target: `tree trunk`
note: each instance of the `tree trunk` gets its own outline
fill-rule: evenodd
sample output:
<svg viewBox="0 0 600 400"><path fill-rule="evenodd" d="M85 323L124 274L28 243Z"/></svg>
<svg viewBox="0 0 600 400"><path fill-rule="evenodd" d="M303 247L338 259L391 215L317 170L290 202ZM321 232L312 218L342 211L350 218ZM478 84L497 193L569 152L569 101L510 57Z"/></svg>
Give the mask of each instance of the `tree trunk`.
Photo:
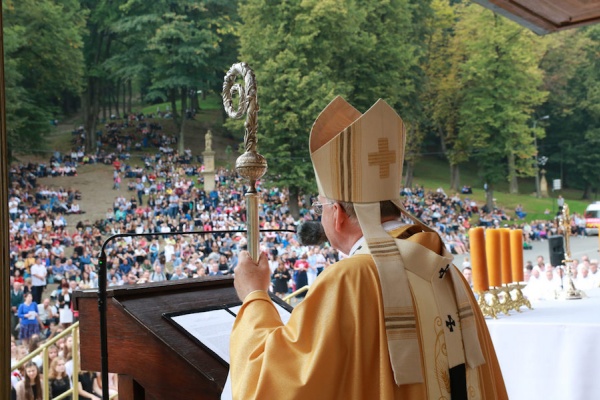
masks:
<svg viewBox="0 0 600 400"><path fill-rule="evenodd" d="M88 80L88 85L86 93L84 97L84 128L86 132L85 139L86 153L96 149L96 132L97 118L99 110L100 86L99 78L91 77Z"/></svg>
<svg viewBox="0 0 600 400"><path fill-rule="evenodd" d="M128 97L127 112L130 113L132 112L132 95L133 97L132 90L132 81L133 80L129 79L127 84L128 86Z"/></svg>
<svg viewBox="0 0 600 400"><path fill-rule="evenodd" d="M173 120L176 126L177 131L179 131L181 125L180 116L178 112L176 103L177 97L177 91L174 89L170 89L169 92L169 96L171 104L171 112Z"/></svg>
<svg viewBox="0 0 600 400"><path fill-rule="evenodd" d="M103 98L102 105L102 115L103 121L108 121L108 116L111 114L107 114L107 108L105 98L106 98L105 89L103 92L102 100Z"/></svg>
<svg viewBox="0 0 600 400"><path fill-rule="evenodd" d="M289 189L289 200L288 202L290 213L295 220L297 220L300 218L299 207L298 202L299 204L299 188L294 186L290 186Z"/></svg>
<svg viewBox="0 0 600 400"><path fill-rule="evenodd" d="M119 79L118 81L114 83L114 91L113 96L114 94L115 113L117 117L118 118L122 117L121 116L119 104L120 92L120 88L121 84Z"/></svg>
<svg viewBox="0 0 600 400"><path fill-rule="evenodd" d="M185 150L184 145L184 130L186 119L184 116L181 121L179 134L178 145L178 151L180 155L183 155Z"/></svg>
<svg viewBox="0 0 600 400"><path fill-rule="evenodd" d="M125 114L127 110L127 82L123 82L122 85L122 106L123 114Z"/></svg>
<svg viewBox="0 0 600 400"><path fill-rule="evenodd" d="M199 100L197 92L197 89L191 89L190 92L191 95L190 108L192 111L196 111L196 112L200 109L199 104Z"/></svg>
<svg viewBox="0 0 600 400"><path fill-rule="evenodd" d="M515 155L513 152L509 152L508 157L508 172L509 186L509 190L510 194L519 194L517 175L516 170L515 159Z"/></svg>
<svg viewBox="0 0 600 400"><path fill-rule="evenodd" d="M582 200L589 200L591 196L591 186L586 180L585 184L584 189L582 197Z"/></svg>
<svg viewBox="0 0 600 400"><path fill-rule="evenodd" d="M184 141L184 128L187 117L188 108L187 105L187 89L182 87L180 91L181 101L181 122L179 130L178 150L180 155L183 155L185 150Z"/></svg>
<svg viewBox="0 0 600 400"><path fill-rule="evenodd" d="M310 210L312 204L311 203L311 198L310 194L304 194L303 199L303 201L305 208Z"/></svg>
<svg viewBox="0 0 600 400"><path fill-rule="evenodd" d="M87 90L84 96L84 129L86 130L85 143L87 153L96 149L96 129L100 104L100 99L103 88L103 84L101 77L89 75L88 80ZM92 25L90 33L91 38L97 39L96 47L93 59L88 66L91 69L97 68L101 64L103 60L107 59L110 53L111 39L107 30L99 31L95 25Z"/></svg>
<svg viewBox="0 0 600 400"><path fill-rule="evenodd" d="M451 170L451 174L450 189L458 192L460 189L460 174L459 165L457 164L451 164L450 166Z"/></svg>
<svg viewBox="0 0 600 400"><path fill-rule="evenodd" d="M438 127L438 132L440 139L440 141L441 149L444 154L447 154L447 146L446 144L444 132L442 128L440 127Z"/></svg>
<svg viewBox="0 0 600 400"><path fill-rule="evenodd" d="M414 161L408 161L406 165L405 183L403 187L412 188L413 184L414 165Z"/></svg>
<svg viewBox="0 0 600 400"><path fill-rule="evenodd" d="M494 208L493 193L493 186L490 184L488 184L488 189L486 193L486 204L489 211L489 212L493 212Z"/></svg>
<svg viewBox="0 0 600 400"><path fill-rule="evenodd" d="M112 108L112 103L111 94L112 90L111 89L111 85L105 85L103 92L104 94L103 99L103 103L107 105L108 109L108 113L109 119L112 118L113 113Z"/></svg>

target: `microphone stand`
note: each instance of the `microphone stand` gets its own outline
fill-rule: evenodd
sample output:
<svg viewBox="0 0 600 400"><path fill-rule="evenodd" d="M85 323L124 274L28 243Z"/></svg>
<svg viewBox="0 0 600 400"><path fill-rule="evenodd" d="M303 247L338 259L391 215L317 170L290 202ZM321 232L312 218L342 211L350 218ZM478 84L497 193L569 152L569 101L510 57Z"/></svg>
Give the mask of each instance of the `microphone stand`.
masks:
<svg viewBox="0 0 600 400"><path fill-rule="evenodd" d="M108 243L115 239L123 237L136 237L163 236L179 236L199 234L214 234L237 233L248 232L245 230L219 230L217 231L193 231L187 232L147 233L131 234L127 233L111 235L102 245L98 261L98 305L100 321L100 335L102 398L109 399L108 360L108 344L107 321L107 307L106 303L107 295L107 256L105 250ZM261 230L261 232L296 232L295 230L285 229L270 229L266 230Z"/></svg>

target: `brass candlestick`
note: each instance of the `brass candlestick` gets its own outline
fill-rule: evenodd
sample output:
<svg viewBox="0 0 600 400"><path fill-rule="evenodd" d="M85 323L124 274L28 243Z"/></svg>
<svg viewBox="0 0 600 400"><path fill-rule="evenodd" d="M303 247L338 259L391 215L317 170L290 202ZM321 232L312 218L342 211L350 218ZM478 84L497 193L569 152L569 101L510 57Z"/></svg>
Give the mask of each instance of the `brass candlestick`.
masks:
<svg viewBox="0 0 600 400"><path fill-rule="evenodd" d="M489 316L497 320L497 311L495 305L496 299L492 298L490 305L486 299L487 290L483 292L477 292L478 297L477 301L480 308L484 316Z"/></svg>
<svg viewBox="0 0 600 400"><path fill-rule="evenodd" d="M489 316L495 319L498 319L498 314L502 313L509 316L511 310L516 310L517 312L521 312L520 308L524 306L533 309L529 300L525 298L522 292L523 287L519 282L511 284L507 284L497 287L490 287L487 291L477 292L478 298L478 304L484 316Z"/></svg>
<svg viewBox="0 0 600 400"><path fill-rule="evenodd" d="M506 299L507 296L504 296L504 289L500 286L498 287L490 287L488 292L491 296L491 306L495 309L497 313L501 312L505 314L505 315L509 315L510 308L508 307L508 303Z"/></svg>
<svg viewBox="0 0 600 400"><path fill-rule="evenodd" d="M511 294L512 288L509 284L504 284L503 286L499 288L502 294L502 298L501 298L503 306L506 310L505 314L509 315L510 310L513 310L515 306L514 301Z"/></svg>
<svg viewBox="0 0 600 400"><path fill-rule="evenodd" d="M559 292L557 298L565 300L572 300L581 299L586 295L583 291L576 289L572 277L571 267L573 260L571 259L570 240L570 217L568 203L563 205L561 216L561 222L564 231L565 245L565 260L562 260L566 270L566 279L567 283L563 290Z"/></svg>
<svg viewBox="0 0 600 400"><path fill-rule="evenodd" d="M517 311L517 312L521 312L520 307L525 306L532 310L533 309L529 300L523 295L522 290L523 286L518 282L514 282L510 287L513 309Z"/></svg>
<svg viewBox="0 0 600 400"><path fill-rule="evenodd" d="M224 107L230 118L239 119L246 113L244 142L245 152L236 160L236 171L243 177L249 180L249 188L245 195L246 201L248 250L253 260L257 263L260 253L258 203L259 197L255 187L256 181L264 175L267 169L267 161L263 156L257 153L256 149L258 140L256 134L258 125L257 120L259 108L257 97L257 89L254 73L245 62L234 64L227 73L224 80L222 94ZM239 97L239 104L237 110L233 108L233 96L236 92ZM235 82L238 75L244 78L245 88Z"/></svg>

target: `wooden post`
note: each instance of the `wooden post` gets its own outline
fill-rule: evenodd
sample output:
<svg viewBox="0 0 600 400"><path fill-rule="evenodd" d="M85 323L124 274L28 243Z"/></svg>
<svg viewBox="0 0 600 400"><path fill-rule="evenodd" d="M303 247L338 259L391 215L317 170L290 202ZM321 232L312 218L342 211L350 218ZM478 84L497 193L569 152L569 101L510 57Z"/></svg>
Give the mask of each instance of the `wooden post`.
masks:
<svg viewBox="0 0 600 400"><path fill-rule="evenodd" d="M10 275L8 266L9 264L9 233L8 192L8 146L6 126L5 92L4 61L2 11L2 7L0 4L0 239L0 265L4 266L0 270L0 306L1 324L5 328L1 330L0 338L1 337L0 345L2 349L0 353L2 356L0 372L3 379L0 379L0 398L9 399L11 387L10 379L6 379L10 376L10 357L9 355L11 330L10 315Z"/></svg>

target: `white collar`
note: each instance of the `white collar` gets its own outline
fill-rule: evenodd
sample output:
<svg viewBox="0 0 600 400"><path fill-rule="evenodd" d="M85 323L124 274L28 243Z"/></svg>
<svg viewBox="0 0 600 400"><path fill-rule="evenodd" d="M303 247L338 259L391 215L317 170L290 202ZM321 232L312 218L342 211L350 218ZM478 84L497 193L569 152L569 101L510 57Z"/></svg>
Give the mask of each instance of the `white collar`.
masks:
<svg viewBox="0 0 600 400"><path fill-rule="evenodd" d="M402 226L406 225L406 224L400 221L396 220L391 220L393 221L387 221L382 224L383 228L387 232L394 230ZM352 247L349 255L351 256L354 255L357 250L363 245L365 240L363 235Z"/></svg>

